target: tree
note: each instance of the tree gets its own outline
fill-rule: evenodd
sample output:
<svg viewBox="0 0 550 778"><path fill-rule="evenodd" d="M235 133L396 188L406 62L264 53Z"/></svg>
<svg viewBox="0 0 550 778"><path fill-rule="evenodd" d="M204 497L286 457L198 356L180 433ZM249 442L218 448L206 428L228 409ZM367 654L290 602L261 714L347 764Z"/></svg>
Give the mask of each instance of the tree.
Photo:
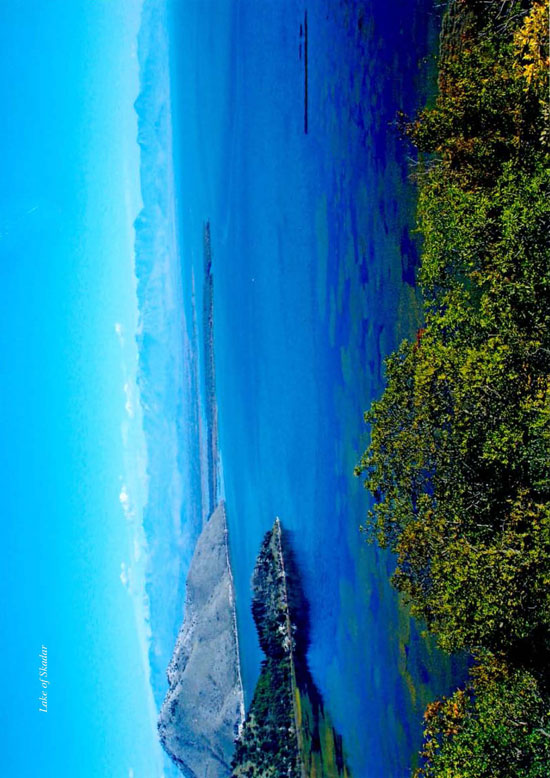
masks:
<svg viewBox="0 0 550 778"><path fill-rule="evenodd" d="M386 360L386 389L365 415L371 429L371 442L355 470L375 498L365 528L372 539L396 552L395 584L446 651L466 650L481 658L470 684L450 699L435 703L428 709L424 776L540 776L550 774L547 728L550 638L550 156L548 137L548 1L493 3L458 0L450 5L444 25L438 97L413 120L401 120L406 134L420 151L418 225L424 239L418 281L425 301L425 322L414 343L406 341ZM498 723L499 705L509 718Z"/></svg>

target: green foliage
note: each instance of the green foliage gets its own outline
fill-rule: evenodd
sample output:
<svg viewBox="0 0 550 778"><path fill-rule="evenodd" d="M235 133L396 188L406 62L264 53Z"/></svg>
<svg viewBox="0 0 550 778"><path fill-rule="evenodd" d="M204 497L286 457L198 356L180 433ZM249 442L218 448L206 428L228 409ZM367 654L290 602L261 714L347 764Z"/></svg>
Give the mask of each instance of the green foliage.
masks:
<svg viewBox="0 0 550 778"><path fill-rule="evenodd" d="M424 112L408 129L413 140L424 144L426 132L442 156L420 176L419 227L425 239L419 281L425 300L425 326L415 343L406 342L386 361L387 389L365 416L372 427L371 443L357 468L376 499L368 524L380 542L399 554L394 582L408 597L415 613L425 619L448 651L485 646L495 650L549 631L550 609L546 589L550 576L550 243L550 156L538 139L539 101L525 102L524 78L514 71L513 27L507 36L499 35L492 19L454 61L446 63L445 90L434 108ZM457 153L455 139L475 136L486 145L494 159L490 169L481 170L479 157ZM494 133L501 135L508 152L494 156ZM431 123L444 121L441 137ZM521 149L516 143L520 127L523 134Z"/></svg>
<svg viewBox="0 0 550 778"><path fill-rule="evenodd" d="M456 172L461 180L471 186L492 184L503 162L516 157L524 147L539 138L546 122L539 98L548 95L548 77L547 56L548 20L547 3L514 2L494 3L455 0L451 5L447 16L459 17L458 29L443 39L439 78L440 89L434 106L424 110L411 122L400 117L407 133L420 151L435 154L448 172ZM546 11L546 28L543 20Z"/></svg>
<svg viewBox="0 0 550 778"><path fill-rule="evenodd" d="M449 8L442 45L439 95L433 107L423 111L412 121L402 120L406 133L424 156L419 181L418 223L424 239L419 281L425 302L425 324L414 343L405 341L386 363L387 389L364 417L371 426L371 441L356 470L376 499L366 524L369 534L398 554L393 582L447 651L467 650L482 656L502 656L507 670L484 677L480 668L471 686L430 710L424 776L540 776L550 774L550 757L545 736L535 722L548 714L548 658L550 639L550 156L546 128L548 121L548 2L499 4L455 0ZM517 710L509 717L527 721L527 730L503 723L500 729L493 710L500 695L504 710L517 692ZM455 706L460 714L456 732L444 727Z"/></svg>
<svg viewBox="0 0 550 778"><path fill-rule="evenodd" d="M265 535L255 566L252 583L253 589L252 611L262 651L269 657L285 657L295 646L295 636L297 629L297 618L292 607L293 602L289 600L286 575L283 562L282 535L279 521L277 520L272 530Z"/></svg>
<svg viewBox="0 0 550 778"><path fill-rule="evenodd" d="M550 761L550 710L534 676L522 670L510 670L507 665L485 657L484 663L473 671L473 679L465 690L459 690L450 698L437 701L428 706L425 715L426 729L423 755L425 766L416 771L415 778L433 778L445 776L449 778L547 778Z"/></svg>
<svg viewBox="0 0 550 778"><path fill-rule="evenodd" d="M301 765L293 710L291 668L289 658L270 658L263 662L260 678L256 687L252 704L241 734L237 741L232 764L234 778L278 778L283 775L292 778L301 778Z"/></svg>

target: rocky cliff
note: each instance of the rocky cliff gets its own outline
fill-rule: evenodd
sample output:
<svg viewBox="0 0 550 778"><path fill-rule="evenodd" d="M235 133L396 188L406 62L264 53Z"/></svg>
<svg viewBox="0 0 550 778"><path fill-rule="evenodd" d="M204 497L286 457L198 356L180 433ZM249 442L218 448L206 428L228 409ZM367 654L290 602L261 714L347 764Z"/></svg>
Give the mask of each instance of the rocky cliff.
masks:
<svg viewBox="0 0 550 778"><path fill-rule="evenodd" d="M225 508L222 503L216 509L202 531L195 550L188 575L184 622L178 636L173 656L167 671L169 689L160 713L158 727L162 745L187 778L224 778L229 775L235 740L244 719L244 704L239 662L233 581L229 561Z"/></svg>

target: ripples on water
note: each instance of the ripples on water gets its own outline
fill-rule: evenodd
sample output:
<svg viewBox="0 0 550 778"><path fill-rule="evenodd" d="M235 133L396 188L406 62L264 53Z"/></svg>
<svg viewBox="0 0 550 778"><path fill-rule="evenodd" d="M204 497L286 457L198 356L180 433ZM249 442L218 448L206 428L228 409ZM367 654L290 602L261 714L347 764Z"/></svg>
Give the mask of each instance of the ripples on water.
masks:
<svg viewBox="0 0 550 778"><path fill-rule="evenodd" d="M175 3L172 10L174 146L182 297L193 359L203 347L194 342L191 326L202 292L203 224L210 221L219 434L237 600L245 692L250 702L261 658L250 610L250 578L261 539L277 514L290 531L311 612L310 670L337 732L342 734L347 761L355 778L404 777L420 744L422 712L427 701L448 688L457 669L423 639L387 581L394 565L390 556L364 544L358 530L367 510L368 498L352 471L367 441L361 414L382 390L382 359L404 336L414 332L421 318L413 279L419 248L413 235L415 191L408 177L407 151L391 126L398 108L410 112L426 98L429 66L423 61L435 44L438 19L429 2L312 2L249 0L237 3L215 1ZM305 130L305 10L308 24L307 134ZM186 498L200 501L198 485Z"/></svg>

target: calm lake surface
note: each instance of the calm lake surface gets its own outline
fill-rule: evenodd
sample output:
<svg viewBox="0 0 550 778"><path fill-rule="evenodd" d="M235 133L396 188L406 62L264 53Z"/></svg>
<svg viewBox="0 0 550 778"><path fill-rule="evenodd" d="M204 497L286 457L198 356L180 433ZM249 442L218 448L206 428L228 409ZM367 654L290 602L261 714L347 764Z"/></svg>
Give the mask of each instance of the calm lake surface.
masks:
<svg viewBox="0 0 550 778"><path fill-rule="evenodd" d="M220 445L236 589L243 675L247 702L251 701L261 658L250 610L250 579L261 540L277 515L292 538L311 609L310 666L356 778L399 778L407 775L421 739L422 712L427 701L449 689L458 670L423 639L387 581L394 565L390 556L365 543L358 529L368 509L368 496L352 471L368 439L361 415L383 388L383 358L407 335L414 335L421 318L413 283L418 248L414 238L414 188L408 177L407 149L390 125L399 109L411 112L424 102L429 85L427 57L437 46L438 16L426 0L353 3L316 1L307 5L293 0L208 1L179 3L172 16L174 113L179 232L186 320L201 319L203 223L210 220L212 238L215 339ZM308 125L305 133L305 13L308 35Z"/></svg>

